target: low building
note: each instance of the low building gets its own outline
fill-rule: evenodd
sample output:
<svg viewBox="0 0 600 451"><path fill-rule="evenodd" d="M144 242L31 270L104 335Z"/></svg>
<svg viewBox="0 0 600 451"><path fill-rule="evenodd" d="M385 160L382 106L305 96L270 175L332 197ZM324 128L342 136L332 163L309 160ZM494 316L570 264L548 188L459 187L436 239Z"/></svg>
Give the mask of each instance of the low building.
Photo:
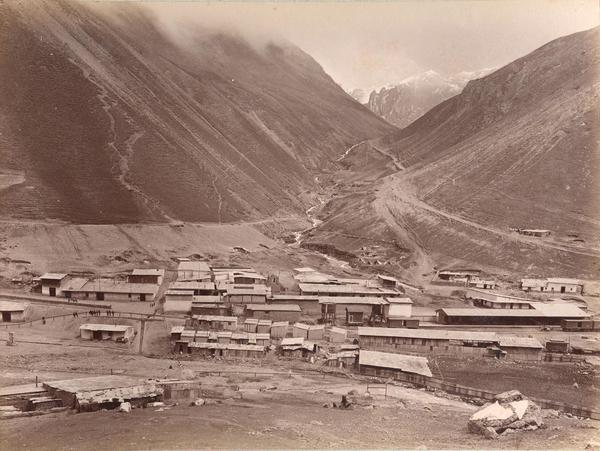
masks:
<svg viewBox="0 0 600 451"><path fill-rule="evenodd" d="M477 289L470 288L466 290L465 297L473 301L473 304L480 307L498 309L533 309L532 304L531 306L532 301L528 299Z"/></svg>
<svg viewBox="0 0 600 451"><path fill-rule="evenodd" d="M150 284L137 284L119 281L111 279L98 279L94 280L90 280L77 291L72 291L71 296L78 299L104 301L153 301L158 290L158 286Z"/></svg>
<svg viewBox="0 0 600 451"><path fill-rule="evenodd" d="M392 328L410 328L415 329L419 328L420 321L418 318L392 317L388 317L387 322L387 327Z"/></svg>
<svg viewBox="0 0 600 451"><path fill-rule="evenodd" d="M552 353L559 353L564 354L569 353L570 349L569 348L569 342L565 340L553 340L555 339L546 341L545 347L547 352Z"/></svg>
<svg viewBox="0 0 600 451"><path fill-rule="evenodd" d="M358 327L358 334L361 349L367 349L408 353L448 355L461 355L478 357L488 355L487 348L497 344L497 335L492 332L479 332L431 329L413 329L369 327Z"/></svg>
<svg viewBox="0 0 600 451"><path fill-rule="evenodd" d="M397 298L393 299L389 299L389 304L386 322L387 327L407 327L416 328L419 324L419 320L415 318L412 318L412 307L413 301L409 298Z"/></svg>
<svg viewBox="0 0 600 451"><path fill-rule="evenodd" d="M212 276L211 275L211 269L207 262L201 261L180 261L177 270L177 280L182 281L210 281Z"/></svg>
<svg viewBox="0 0 600 451"><path fill-rule="evenodd" d="M325 327L324 325L309 325L309 326L306 339L314 341L319 341L324 339L324 335Z"/></svg>
<svg viewBox="0 0 600 451"><path fill-rule="evenodd" d="M328 330L329 334L329 341L333 343L342 343L346 341L347 335L347 330L345 329L333 326Z"/></svg>
<svg viewBox="0 0 600 451"><path fill-rule="evenodd" d="M289 322L287 321L274 321L271 326L270 333L271 337L274 338L284 338L287 336L289 327Z"/></svg>
<svg viewBox="0 0 600 451"><path fill-rule="evenodd" d="M348 351L341 351L333 353L328 353L327 356L326 365L330 367L343 368L350 368L358 366L358 360L359 350L350 350Z"/></svg>
<svg viewBox="0 0 600 451"><path fill-rule="evenodd" d="M237 285L240 284L265 284L267 279L263 276L257 273L253 272L245 272L239 271L241 272L233 272L231 276L232 283Z"/></svg>
<svg viewBox="0 0 600 451"><path fill-rule="evenodd" d="M319 296L319 303L321 306L321 318L323 322L332 323L338 320L342 320L349 325L361 325L367 322L373 322L380 323L386 320L389 303L385 298L379 297L330 296Z"/></svg>
<svg viewBox="0 0 600 451"><path fill-rule="evenodd" d="M543 229L524 229L520 228L516 230L519 234L520 234L528 236L539 237L546 237L551 235L551 230Z"/></svg>
<svg viewBox="0 0 600 451"><path fill-rule="evenodd" d="M191 315L205 315L228 316L231 314L231 308L222 302L220 296L194 296L191 305Z"/></svg>
<svg viewBox="0 0 600 451"><path fill-rule="evenodd" d="M81 293L81 288L89 282L89 278L79 277L67 277L62 283L60 291L63 296L68 299L75 299L74 293Z"/></svg>
<svg viewBox="0 0 600 451"><path fill-rule="evenodd" d="M442 324L455 325L560 325L563 319L588 319L590 315L572 304L548 304L532 302L533 309L519 309L515 310L503 309L461 308L450 308L438 309L436 312L438 322Z"/></svg>
<svg viewBox="0 0 600 451"><path fill-rule="evenodd" d="M212 315L194 315L188 322L190 323L185 326L196 328L203 330L228 330L235 331L237 328L237 317Z"/></svg>
<svg viewBox="0 0 600 451"><path fill-rule="evenodd" d="M310 326L309 324L299 323L295 323L293 326L292 330L292 334L293 338L303 338L303 339L307 338L308 334L308 330Z"/></svg>
<svg viewBox="0 0 600 451"><path fill-rule="evenodd" d="M65 380L45 382L43 385L47 392L54 398L61 399L63 406L73 408L79 411L97 411L103 409L115 409L123 402L129 402L132 406L141 408L149 402L159 401L162 399L163 389L152 383L129 377L111 375L109 376L99 376Z"/></svg>
<svg viewBox="0 0 600 451"><path fill-rule="evenodd" d="M128 342L132 340L135 335L135 330L133 326L125 325L99 324L84 324L80 326L80 337L85 340L107 340Z"/></svg>
<svg viewBox="0 0 600 451"><path fill-rule="evenodd" d="M244 322L244 331L251 333L256 333L258 325L258 319L254 318L247 318Z"/></svg>
<svg viewBox="0 0 600 451"><path fill-rule="evenodd" d="M267 346L270 344L270 340L271 338L269 333L258 333L254 334L250 333L248 335L248 343L250 344L254 344L263 346Z"/></svg>
<svg viewBox="0 0 600 451"><path fill-rule="evenodd" d="M479 278L482 271L478 269L466 268L448 268L437 271L437 278L438 280L461 285L466 285L470 279L475 278Z"/></svg>
<svg viewBox="0 0 600 451"><path fill-rule="evenodd" d="M372 376L422 384L433 376L429 367L427 358L416 356L382 352L365 350L361 349L359 353L359 372L364 375Z"/></svg>
<svg viewBox="0 0 600 451"><path fill-rule="evenodd" d="M520 286L523 291L542 292L546 290L547 283L546 279L525 278L521 280Z"/></svg>
<svg viewBox="0 0 600 451"><path fill-rule="evenodd" d="M272 324L272 321L267 319L259 319L258 323L257 324L256 332L259 334L266 334L270 333L270 329Z"/></svg>
<svg viewBox="0 0 600 451"><path fill-rule="evenodd" d="M496 288L496 282L492 280L486 280L478 278L473 278L468 280L467 285L469 287L471 287L481 289L487 289L491 290Z"/></svg>
<svg viewBox="0 0 600 451"><path fill-rule="evenodd" d="M389 297L402 297L403 293L400 291L387 289L380 287L369 287L356 284L341 284L343 285L333 284L300 283L299 288L302 295L310 296L329 297L378 297L382 298Z"/></svg>
<svg viewBox="0 0 600 451"><path fill-rule="evenodd" d="M277 304L291 304L299 306L303 315L312 316L317 316L321 314L321 309L318 296L309 296L298 294L291 294L288 293L284 294L273 294L267 301L268 303Z"/></svg>
<svg viewBox="0 0 600 451"><path fill-rule="evenodd" d="M226 301L232 304L262 304L266 303L267 298L270 294L270 289L264 285L259 284L247 285L235 285L227 284L223 286L225 291L224 294Z"/></svg>
<svg viewBox="0 0 600 451"><path fill-rule="evenodd" d="M164 269L133 269L131 273L128 276L128 283L145 283L149 284L162 285L164 277L165 271Z"/></svg>
<svg viewBox="0 0 600 451"><path fill-rule="evenodd" d="M185 326L181 325L177 326L173 326L171 329L170 336L170 340L172 341L176 341L181 340L182 333L184 332L185 328Z"/></svg>
<svg viewBox="0 0 600 451"><path fill-rule="evenodd" d="M195 296L203 296L218 295L218 293L214 282L206 281L178 281L172 282L169 286L169 290L184 291L189 292Z"/></svg>
<svg viewBox="0 0 600 451"><path fill-rule="evenodd" d="M0 301L0 322L4 323L13 322L20 322L24 321L25 312L27 305L22 303L13 302L7 301Z"/></svg>
<svg viewBox="0 0 600 451"><path fill-rule="evenodd" d="M295 322L300 319L301 311L300 306L293 304L247 304L245 307L245 313L247 317L262 319L269 319L273 321L284 321Z"/></svg>
<svg viewBox="0 0 600 451"><path fill-rule="evenodd" d="M42 294L54 297L62 295L61 287L63 282L67 280L68 274L62 273L44 273L40 278Z"/></svg>
<svg viewBox="0 0 600 451"><path fill-rule="evenodd" d="M304 343L304 337L289 337L287 338L283 338L280 344L279 349L280 354L286 357L298 357L302 356L302 347Z"/></svg>
<svg viewBox="0 0 600 451"><path fill-rule="evenodd" d="M186 353L203 357L222 358L251 358L255 359L264 357L266 354L266 350L265 346L245 344L227 343L229 344L219 343L213 343L183 342L176 342L175 348L176 352L182 353Z"/></svg>
<svg viewBox="0 0 600 451"><path fill-rule="evenodd" d="M563 331L595 331L600 330L600 320L595 320L591 319L574 319L570 320L566 319L561 321L561 327Z"/></svg>
<svg viewBox="0 0 600 451"><path fill-rule="evenodd" d="M377 277L378 280L384 288L394 289L396 288L398 284L398 280L396 278L389 276L379 274Z"/></svg>
<svg viewBox="0 0 600 451"><path fill-rule="evenodd" d="M548 278L546 291L553 293L566 293L575 294L582 293L583 289L583 282L577 279L567 278Z"/></svg>
<svg viewBox="0 0 600 451"><path fill-rule="evenodd" d="M506 353L503 357L509 360L524 361L539 361L543 360L543 354L544 348L540 342L537 339L528 337L504 336L499 336L498 339L499 348Z"/></svg>

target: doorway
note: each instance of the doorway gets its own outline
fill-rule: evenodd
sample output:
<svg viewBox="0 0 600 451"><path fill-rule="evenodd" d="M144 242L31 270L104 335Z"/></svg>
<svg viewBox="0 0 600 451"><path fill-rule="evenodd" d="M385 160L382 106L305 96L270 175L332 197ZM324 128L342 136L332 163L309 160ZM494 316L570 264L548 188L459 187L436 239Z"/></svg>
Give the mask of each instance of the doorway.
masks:
<svg viewBox="0 0 600 451"><path fill-rule="evenodd" d="M49 296L55 297L56 295L56 288L54 287L49 287Z"/></svg>
<svg viewBox="0 0 600 451"><path fill-rule="evenodd" d="M102 340L102 331L98 330L94 330L93 333L93 339L96 340Z"/></svg>
<svg viewBox="0 0 600 451"><path fill-rule="evenodd" d="M5 322L11 322L11 312L2 312L2 321Z"/></svg>
<svg viewBox="0 0 600 451"><path fill-rule="evenodd" d="M97 292L96 295L96 300L101 301L105 300L104 299L104 293L102 292Z"/></svg>

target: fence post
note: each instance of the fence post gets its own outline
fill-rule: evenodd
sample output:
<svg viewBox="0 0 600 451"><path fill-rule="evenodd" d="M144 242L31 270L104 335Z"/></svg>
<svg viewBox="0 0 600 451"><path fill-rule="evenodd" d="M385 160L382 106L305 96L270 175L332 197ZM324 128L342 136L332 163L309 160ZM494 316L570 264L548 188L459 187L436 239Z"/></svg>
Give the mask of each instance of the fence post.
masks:
<svg viewBox="0 0 600 451"><path fill-rule="evenodd" d="M36 389L38 386L38 377L36 374L35 381Z"/></svg>

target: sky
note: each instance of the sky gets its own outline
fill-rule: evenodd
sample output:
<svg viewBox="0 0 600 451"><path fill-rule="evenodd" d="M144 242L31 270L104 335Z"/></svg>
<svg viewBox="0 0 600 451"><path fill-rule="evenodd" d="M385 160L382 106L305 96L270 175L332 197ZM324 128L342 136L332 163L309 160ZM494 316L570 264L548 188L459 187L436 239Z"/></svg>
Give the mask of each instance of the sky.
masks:
<svg viewBox="0 0 600 451"><path fill-rule="evenodd" d="M156 13L165 27L174 32L196 25L236 31L257 44L284 39L293 42L317 60L328 74L347 91L359 88L366 91L397 83L407 77L432 69L444 75L500 67L558 37L599 25L600 9L598 0L474 0L466 1L434 0L406 1L260 1L146 2Z"/></svg>

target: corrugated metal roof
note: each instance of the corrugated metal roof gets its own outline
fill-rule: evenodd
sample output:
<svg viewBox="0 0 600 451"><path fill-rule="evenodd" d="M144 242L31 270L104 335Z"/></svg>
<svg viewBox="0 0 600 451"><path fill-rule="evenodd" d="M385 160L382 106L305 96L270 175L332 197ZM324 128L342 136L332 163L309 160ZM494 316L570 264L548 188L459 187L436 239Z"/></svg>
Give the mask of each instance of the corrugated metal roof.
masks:
<svg viewBox="0 0 600 451"><path fill-rule="evenodd" d="M101 292L105 293L134 294L149 294L153 295L158 291L158 286L153 284L135 283L131 283L113 280L111 279L103 279L101 280L90 280L79 289L77 291L90 293Z"/></svg>
<svg viewBox="0 0 600 451"><path fill-rule="evenodd" d="M586 318L591 316L576 305L569 303L546 303L532 302L531 304L534 308L534 310L542 313L546 317L557 317L580 318Z"/></svg>
<svg viewBox="0 0 600 451"><path fill-rule="evenodd" d="M493 332L479 332L456 330L426 329L385 328L377 327L358 327L358 336L366 336L394 337L411 338L433 339L442 340L461 340L470 341L493 342L497 341L497 335Z"/></svg>
<svg viewBox="0 0 600 451"><path fill-rule="evenodd" d="M53 280L61 280L68 276L68 274L64 273L46 273L41 276L40 275L40 279Z"/></svg>
<svg viewBox="0 0 600 451"><path fill-rule="evenodd" d="M299 287L302 292L315 293L319 294L334 293L346 293L363 294L375 296L398 295L403 294L398 291L374 287L368 287L351 284L344 285L299 283Z"/></svg>
<svg viewBox="0 0 600 451"><path fill-rule="evenodd" d="M474 308L444 308L437 311L443 311L446 315L451 316L485 317L543 317L544 315L540 312L533 309L508 309Z"/></svg>
<svg viewBox="0 0 600 451"><path fill-rule="evenodd" d="M301 329L308 330L310 327L310 325L303 323L294 323L293 327Z"/></svg>
<svg viewBox="0 0 600 451"><path fill-rule="evenodd" d="M133 269L131 274L133 275L150 276L164 276L166 270L162 269L161 269L139 268L137 269Z"/></svg>
<svg viewBox="0 0 600 451"><path fill-rule="evenodd" d="M7 301L0 301L0 311L9 312L15 312L24 311L26 307L26 305L22 303L13 302Z"/></svg>
<svg viewBox="0 0 600 451"><path fill-rule="evenodd" d="M359 364L364 365L385 368L397 369L403 372L422 375L428 377L432 377L432 374L429 368L427 358L423 357L399 354L389 353L374 351L360 350L359 355Z"/></svg>
<svg viewBox="0 0 600 451"><path fill-rule="evenodd" d="M220 296L216 295L204 295L200 296L193 296L192 300L192 304L219 304L223 302Z"/></svg>
<svg viewBox="0 0 600 451"><path fill-rule="evenodd" d="M98 324L91 324L87 323L89 324L84 324L80 326L80 330L104 331L125 332L129 329L133 329L133 326L125 325Z"/></svg>
<svg viewBox="0 0 600 451"><path fill-rule="evenodd" d="M244 322L244 324L253 325L257 325L258 323L258 319L252 318L247 318Z"/></svg>
<svg viewBox="0 0 600 451"><path fill-rule="evenodd" d="M287 327L289 326L289 322L287 321L276 321L272 323L271 327Z"/></svg>
<svg viewBox="0 0 600 451"><path fill-rule="evenodd" d="M169 284L169 289L176 290L215 290L215 282L186 281L176 281Z"/></svg>
<svg viewBox="0 0 600 451"><path fill-rule="evenodd" d="M406 317L406 313L404 305L400 304L400 305L391 304L389 308L388 315L388 317L393 318L398 318L402 317L402 318ZM410 316L410 312L409 315L407 316Z"/></svg>
<svg viewBox="0 0 600 451"><path fill-rule="evenodd" d="M192 315L193 319L208 321L234 322L237 322L237 317L233 316L210 315Z"/></svg>
<svg viewBox="0 0 600 451"><path fill-rule="evenodd" d="M290 294L274 294L269 298L275 301L313 301L318 302L319 296L315 295Z"/></svg>
<svg viewBox="0 0 600 451"><path fill-rule="evenodd" d="M386 298L387 301L391 304L413 304L413 302L411 298L407 297L395 297L391 298Z"/></svg>
<svg viewBox="0 0 600 451"><path fill-rule="evenodd" d="M572 278L547 278L548 282L551 283L561 284L568 285L583 285L583 284L580 280Z"/></svg>
<svg viewBox="0 0 600 451"><path fill-rule="evenodd" d="M332 333L342 334L346 335L348 330L334 326L333 326L328 330Z"/></svg>
<svg viewBox="0 0 600 451"><path fill-rule="evenodd" d="M302 309L296 304L247 304L246 307L247 310L256 311L279 311L300 312Z"/></svg>
<svg viewBox="0 0 600 451"><path fill-rule="evenodd" d="M256 323L260 326L270 326L272 325L272 321L268 319L259 319L258 323Z"/></svg>
<svg viewBox="0 0 600 451"><path fill-rule="evenodd" d="M528 337L506 336L498 336L498 342L501 347L511 347L530 348L543 349L543 347L537 339Z"/></svg>
<svg viewBox="0 0 600 451"><path fill-rule="evenodd" d="M301 346L304 342L304 337L288 337L282 339L281 344L283 346L289 346L296 345Z"/></svg>
<svg viewBox="0 0 600 451"><path fill-rule="evenodd" d="M523 278L525 279L521 279L521 283L522 287L529 287L533 288L538 287L545 287L547 283L547 279L543 279Z"/></svg>
<svg viewBox="0 0 600 451"><path fill-rule="evenodd" d="M80 277L75 277L68 279L63 286L62 290L65 291L77 291L81 289L89 280L88 278Z"/></svg>
<svg viewBox="0 0 600 451"><path fill-rule="evenodd" d="M319 296L319 304L354 304L377 305L387 305L388 301L382 297L376 297L368 296L364 297L348 296Z"/></svg>
<svg viewBox="0 0 600 451"><path fill-rule="evenodd" d="M192 348L209 349L237 350L258 351L264 351L265 347L261 345L240 344L234 343L222 343L200 342L192 342L187 345Z"/></svg>
<svg viewBox="0 0 600 451"><path fill-rule="evenodd" d="M185 330L185 326L173 326L171 329L171 334L177 333L181 333Z"/></svg>

